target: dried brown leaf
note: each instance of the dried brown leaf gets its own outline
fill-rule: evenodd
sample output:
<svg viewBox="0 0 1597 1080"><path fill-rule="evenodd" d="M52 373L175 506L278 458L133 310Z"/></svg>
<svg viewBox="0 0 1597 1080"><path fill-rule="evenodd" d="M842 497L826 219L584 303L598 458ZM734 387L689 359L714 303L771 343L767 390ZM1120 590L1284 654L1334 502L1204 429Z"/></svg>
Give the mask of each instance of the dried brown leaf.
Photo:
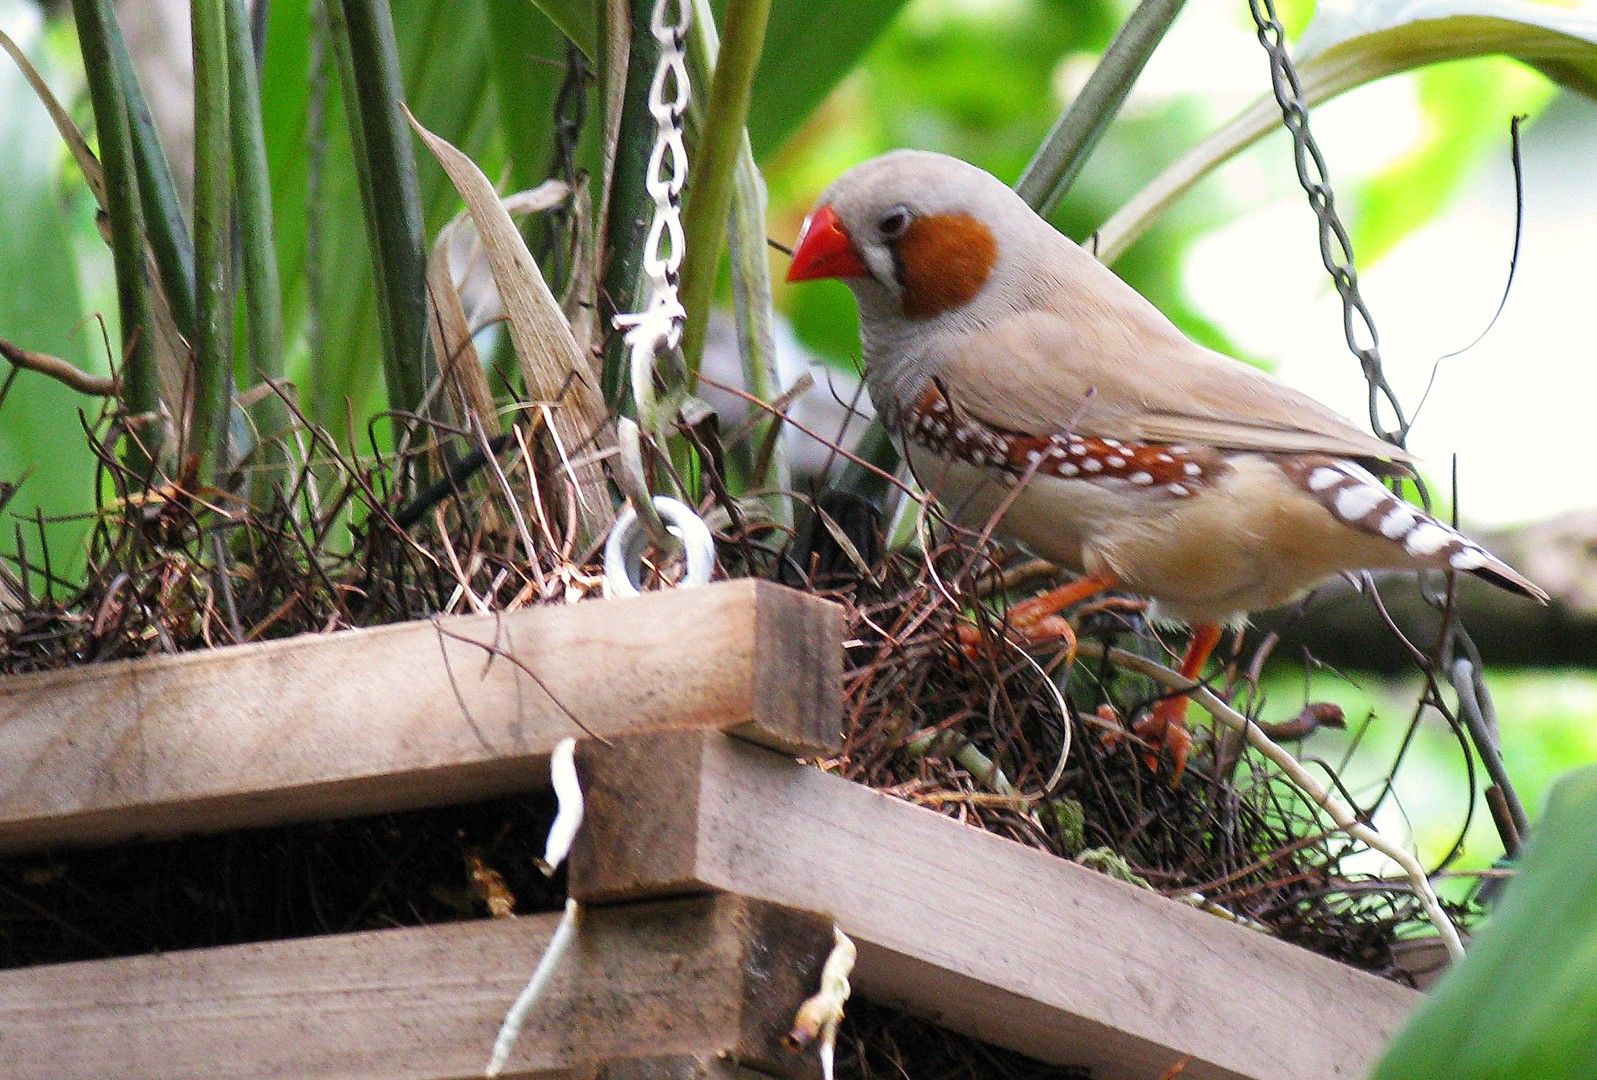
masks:
<svg viewBox="0 0 1597 1080"><path fill-rule="evenodd" d="M614 516L602 465L590 458L589 450L608 447L607 411L590 363L581 353L570 326L496 191L481 170L462 152L426 129L406 110L412 126L442 166L463 199L482 239L507 318L529 397L551 406L551 425L564 462L577 488L580 531L595 537L608 528ZM586 464L573 464L574 459L588 456Z"/></svg>

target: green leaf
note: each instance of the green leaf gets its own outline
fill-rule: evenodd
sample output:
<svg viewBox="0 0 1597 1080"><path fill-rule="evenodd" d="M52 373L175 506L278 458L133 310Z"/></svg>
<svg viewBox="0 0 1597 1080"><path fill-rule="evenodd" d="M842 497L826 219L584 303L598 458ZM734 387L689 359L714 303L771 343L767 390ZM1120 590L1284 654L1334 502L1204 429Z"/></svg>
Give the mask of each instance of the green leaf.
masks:
<svg viewBox="0 0 1597 1080"><path fill-rule="evenodd" d="M408 128L400 109L404 88L392 15L385 0L328 0L327 10L343 88L346 124L355 147L353 160L366 220L370 262L373 268L390 408L412 412L419 410L430 380L426 362L425 271L426 259L416 162Z"/></svg>
<svg viewBox="0 0 1597 1080"><path fill-rule="evenodd" d="M1185 0L1141 0L1103 55L1089 79L1053 127L1014 187L1017 193L1046 218L1055 209L1123 105L1128 92L1183 7Z"/></svg>
<svg viewBox="0 0 1597 1080"><path fill-rule="evenodd" d="M144 252L145 230L129 128L127 102L111 52L108 25L115 21L114 11L108 0L74 0L73 8L95 117L101 162L104 170L107 214L116 271L124 358L123 397L131 411L153 415L159 412L163 395L171 406L176 398L164 394L157 364L155 326L145 273ZM145 450L153 453L160 438L159 425L149 423L142 432L130 459L138 466Z"/></svg>
<svg viewBox="0 0 1597 1080"><path fill-rule="evenodd" d="M1542 76L1504 58L1483 58L1472 62L1441 65L1418 72L1419 103L1423 120L1422 134L1413 148L1359 187L1356 193L1357 212L1352 215L1354 246L1362 262L1376 260L1403 238L1432 218L1471 174L1470 166L1484 155L1496 153L1504 176L1509 170L1509 117L1539 110L1553 95L1554 89Z"/></svg>
<svg viewBox="0 0 1597 1080"><path fill-rule="evenodd" d="M301 403L312 419L344 437L352 414L357 425L385 403L374 286L349 141L343 130L343 102L330 65L321 73L313 65L314 36L309 0L278 0L272 4L262 82L263 120L272 179L273 209L288 341L299 343L290 363L290 379L302 388ZM503 155L489 151L487 135L494 113L487 74L486 21L483 6L444 0L416 0L392 7L405 102L423 122L480 161L490 176L499 173ZM456 204L455 194L434 162L421 162L417 177L428 235L446 222ZM308 258L313 214L320 214L317 288L313 291ZM326 92L325 115L319 138L308 123L313 88ZM311 190L312 146L322 157L320 191ZM312 310L319 326L316 343L306 341Z"/></svg>
<svg viewBox="0 0 1597 1080"><path fill-rule="evenodd" d="M1419 1080L1438 1076L1454 1080L1586 1080L1597 1075L1597 766L1565 776L1554 789L1547 810L1534 831L1522 865L1492 921L1476 939L1466 960L1446 977L1395 1040L1371 1080Z"/></svg>
<svg viewBox="0 0 1597 1080"><path fill-rule="evenodd" d="M505 143L510 169L510 186L514 191L532 188L546 176L554 140L552 117L563 74L559 65L565 48L565 35L527 0L487 0L490 69L500 133Z"/></svg>
<svg viewBox="0 0 1597 1080"><path fill-rule="evenodd" d="M681 268L681 297L686 314L681 347L690 372L697 372L732 198L734 170L740 150L759 59L763 49L771 7L771 0L729 0L724 21L725 37L716 60L693 163L693 181L686 191L683 211L684 255Z"/></svg>
<svg viewBox="0 0 1597 1080"><path fill-rule="evenodd" d="M1312 78L1330 90L1326 97L1384 76L1451 59L1496 54L1512 56L1540 69L1555 81L1588 96L1597 97L1597 20L1588 11L1527 0L1359 0L1319 5L1296 50L1300 74Z"/></svg>
<svg viewBox="0 0 1597 1080"><path fill-rule="evenodd" d="M1295 55L1305 103L1313 106L1353 88L1393 74L1451 60L1502 54L1521 60L1573 90L1597 98L1597 19L1581 11L1522 0L1354 0L1319 6ZM1100 231L1100 257L1111 264L1174 200L1218 166L1280 125L1280 111L1273 97L1263 97L1177 161L1117 213Z"/></svg>
<svg viewBox="0 0 1597 1080"><path fill-rule="evenodd" d="M73 260L62 256L73 248L70 211L83 209L58 197L63 159L54 125L28 84L8 58L0 57L0 155L6 163L5 183L0 183L0 219L6 222L5 260L0 261L0 336L103 375L109 368L96 326L86 321ZM93 459L87 451L77 410L96 411L97 403L40 374L19 372L0 406L0 480L27 479L0 522L0 553L15 554L16 517L32 517L35 509L50 517L91 511L95 496ZM75 577L84 562L80 546L87 522L67 521L47 526L53 568L58 576ZM38 18L16 0L0 0L0 18L48 79L50 72L41 55ZM24 526L30 560L39 559L37 532Z"/></svg>
<svg viewBox="0 0 1597 1080"><path fill-rule="evenodd" d="M597 14L595 0L531 0L563 34L576 44L590 60L595 60L597 45Z"/></svg>
<svg viewBox="0 0 1597 1080"><path fill-rule="evenodd" d="M128 102L130 133L147 238L177 328L184 336L193 336L195 319L194 276L194 252L183 210L155 123L118 22L107 22L108 42Z"/></svg>
<svg viewBox="0 0 1597 1080"><path fill-rule="evenodd" d="M229 136L230 94L224 0L196 0L191 7L192 16L195 98L195 182L194 201L195 301L194 368L196 375L187 451L225 473L229 465L227 453L230 409L234 386L232 354L233 171ZM203 474L210 483L218 479L208 471Z"/></svg>
<svg viewBox="0 0 1597 1080"><path fill-rule="evenodd" d="M905 4L906 0L810 0L776 4L771 12L763 56L755 80L747 123L755 158L762 159L778 148L856 64Z"/></svg>

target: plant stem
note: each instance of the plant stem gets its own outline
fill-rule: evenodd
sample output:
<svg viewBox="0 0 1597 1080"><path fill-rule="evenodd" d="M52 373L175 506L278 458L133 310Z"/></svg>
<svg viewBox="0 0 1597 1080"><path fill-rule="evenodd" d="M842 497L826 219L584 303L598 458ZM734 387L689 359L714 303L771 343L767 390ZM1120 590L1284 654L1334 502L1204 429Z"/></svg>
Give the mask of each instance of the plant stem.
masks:
<svg viewBox="0 0 1597 1080"><path fill-rule="evenodd" d="M107 43L117 67L117 74L125 97L132 149L148 243L176 326L183 335L192 338L195 316L193 245L171 170L118 23L114 20L107 24Z"/></svg>
<svg viewBox="0 0 1597 1080"><path fill-rule="evenodd" d="M194 388L187 453L200 456L206 467L200 474L213 482L226 470L232 379L232 162L228 134L230 93L224 8L224 0L194 0L191 10L193 50L195 125L194 225L196 289L196 320L192 343L194 358Z"/></svg>
<svg viewBox="0 0 1597 1080"><path fill-rule="evenodd" d="M271 194L260 105L259 79L248 11L243 0L224 0L230 87L231 151L237 195L236 209L239 231L246 326L247 379L284 379L284 343L281 290L277 266ZM290 421L285 403L278 393L268 393L255 408L265 459L282 460L282 455L270 450Z"/></svg>
<svg viewBox="0 0 1597 1080"><path fill-rule="evenodd" d="M774 312L766 232L767 201L764 181L755 162L747 130L740 133L728 226L737 339L744 370L744 388L764 402L772 402L782 393L773 336ZM749 439L750 447L772 446L768 466L760 471L757 453L751 455L750 486L774 488L765 501L777 523L786 526L792 525L791 473L781 429L784 420L772 414L758 421ZM708 71L716 67L719 44L709 0L694 0L694 14L687 40L691 61L698 70Z"/></svg>
<svg viewBox="0 0 1597 1080"><path fill-rule="evenodd" d="M1045 217L1053 212L1123 104L1129 90L1184 5L1185 0L1142 0L1116 35L1076 99L1055 124L1015 186L1024 200Z"/></svg>
<svg viewBox="0 0 1597 1080"><path fill-rule="evenodd" d="M405 413L419 409L429 381L425 304L425 258L419 189L409 127L400 109L403 91L391 13L386 0L328 0L326 9L337 58L375 278L389 408Z"/></svg>
<svg viewBox="0 0 1597 1080"><path fill-rule="evenodd" d="M682 351L690 374L697 373L732 195L734 171L740 147L744 144L744 130L754 75L759 62L772 0L728 0L725 18L725 35L715 69L684 208L685 251L681 271L681 298L687 313Z"/></svg>
<svg viewBox="0 0 1597 1080"><path fill-rule="evenodd" d="M97 131L106 188L106 205L117 285L123 364L121 382L125 404L131 413L158 417L161 405L160 383L156 360L155 329L144 270L144 226L134 159L128 129L126 100L109 44L110 27L116 19L109 0L72 0ZM158 422L147 423L129 443L127 461L135 473L144 476L163 439Z"/></svg>
<svg viewBox="0 0 1597 1080"><path fill-rule="evenodd" d="M657 126L648 109L649 89L660 50L649 28L650 0L613 0L605 10L607 43L612 37L627 36L631 44L623 56L618 40L609 51L611 59L601 70L606 112L605 127L607 142L614 131L613 152L601 221L603 250L609 255L600 294L605 305L601 318L605 344L601 383L604 400L623 413L632 413L628 351L621 334L609 332L613 314L638 310L643 252L653 205L645 187L645 177ZM630 7L630 19L623 19L623 7Z"/></svg>

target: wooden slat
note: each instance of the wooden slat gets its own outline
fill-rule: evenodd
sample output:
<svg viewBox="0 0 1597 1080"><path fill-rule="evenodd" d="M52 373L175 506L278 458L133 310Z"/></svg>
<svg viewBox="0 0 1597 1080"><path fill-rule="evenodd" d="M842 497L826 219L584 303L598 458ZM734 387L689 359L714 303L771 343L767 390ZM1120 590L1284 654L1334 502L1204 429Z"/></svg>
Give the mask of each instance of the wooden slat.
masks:
<svg viewBox="0 0 1597 1080"><path fill-rule="evenodd" d="M529 976L553 931L555 915L348 935L5 972L0 981L0 1074L11 1080L75 1077L126 1080L300 1077L322 1080L422 1080L481 1076L501 1019ZM732 897L705 897L587 912L575 945L522 1033L508 1076L581 1076L631 1080L734 1080L736 1071L695 1066L725 1057L783 1077L815 1075L814 1055L795 1056L779 1043L799 1003L813 990L832 934L827 920Z"/></svg>
<svg viewBox="0 0 1597 1080"><path fill-rule="evenodd" d="M838 742L842 621L837 606L772 584L745 580L630 599L536 608L507 615L456 618L0 679L0 850L232 828L462 801L544 786L548 753L560 738L583 734L576 721L603 737L672 728L717 727L797 756L826 754Z"/></svg>
<svg viewBox="0 0 1597 1080"><path fill-rule="evenodd" d="M832 914L860 946L855 982L858 992L979 1038L1055 1063L1090 1066L1099 1080L1150 1080L1191 1054L1181 1080L1319 1080L1361 1077L1418 999L1415 992L1124 883L764 751L714 735L679 733L584 748L589 814L572 861L571 894L597 902L708 889L739 893Z"/></svg>
<svg viewBox="0 0 1597 1080"><path fill-rule="evenodd" d="M596 1067L591 1074L591 1080L759 1080L772 1074L745 1068L727 1057L707 1055L677 1056L608 1061Z"/></svg>

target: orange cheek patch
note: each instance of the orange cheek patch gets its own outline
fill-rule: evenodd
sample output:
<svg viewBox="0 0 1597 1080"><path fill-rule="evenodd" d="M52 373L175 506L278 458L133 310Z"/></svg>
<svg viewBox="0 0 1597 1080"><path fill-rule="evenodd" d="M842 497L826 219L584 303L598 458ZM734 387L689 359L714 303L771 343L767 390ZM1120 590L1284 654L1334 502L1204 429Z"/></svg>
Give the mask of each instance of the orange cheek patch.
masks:
<svg viewBox="0 0 1597 1080"><path fill-rule="evenodd" d="M966 304L976 296L987 279L997 258L997 243L991 232L982 222L966 213L925 216L913 221L898 242L897 250L904 280L903 311L908 318L927 319Z"/></svg>

